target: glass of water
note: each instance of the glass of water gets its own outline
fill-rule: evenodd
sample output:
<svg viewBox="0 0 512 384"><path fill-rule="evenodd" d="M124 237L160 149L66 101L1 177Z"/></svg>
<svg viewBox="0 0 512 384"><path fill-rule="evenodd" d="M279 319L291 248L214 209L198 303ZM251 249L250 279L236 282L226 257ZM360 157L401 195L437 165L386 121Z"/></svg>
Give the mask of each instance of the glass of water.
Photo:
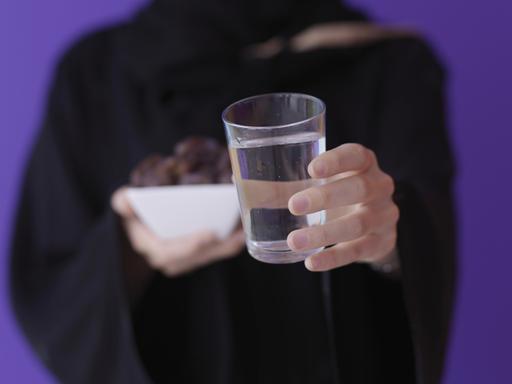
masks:
<svg viewBox="0 0 512 384"><path fill-rule="evenodd" d="M318 212L302 216L293 216L288 209L288 201L292 195L322 182L310 178L307 168L312 159L325 151L325 104L319 99L308 95L292 93L275 93L255 96L238 101L226 108L222 115L227 137L235 182L237 188L248 251L257 260L270 263L291 263L303 260L321 249L296 252L291 250L287 244L287 235L294 230L324 223L325 212Z"/></svg>

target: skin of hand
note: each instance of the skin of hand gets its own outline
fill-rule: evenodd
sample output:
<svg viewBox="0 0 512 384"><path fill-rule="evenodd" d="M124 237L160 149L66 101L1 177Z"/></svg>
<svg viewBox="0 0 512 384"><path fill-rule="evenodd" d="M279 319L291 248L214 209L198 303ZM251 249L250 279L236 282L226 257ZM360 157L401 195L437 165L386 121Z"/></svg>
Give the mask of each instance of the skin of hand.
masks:
<svg viewBox="0 0 512 384"><path fill-rule="evenodd" d="M243 230L238 229L226 239L218 239L212 231L203 231L184 236L168 239L163 239L154 234L146 225L139 220L134 212L126 195L126 188L122 187L113 193L111 200L111 205L114 211L120 216L128 238L134 250L141 255L151 267L170 277L177 276L189 272L217 261L238 255L245 245L245 238Z"/></svg>
<svg viewBox="0 0 512 384"><path fill-rule="evenodd" d="M290 198L288 207L292 214L301 215L326 210L328 218L324 224L292 231L286 239L291 250L301 251L334 245L307 258L305 262L306 268L312 271L326 271L355 262L364 262L378 265L387 260L395 247L397 234L396 227L399 217L399 210L392 198L394 190L394 180L380 169L374 152L358 144L348 143L328 151L315 158L308 166L308 172L313 179L324 179L324 183L296 193Z"/></svg>

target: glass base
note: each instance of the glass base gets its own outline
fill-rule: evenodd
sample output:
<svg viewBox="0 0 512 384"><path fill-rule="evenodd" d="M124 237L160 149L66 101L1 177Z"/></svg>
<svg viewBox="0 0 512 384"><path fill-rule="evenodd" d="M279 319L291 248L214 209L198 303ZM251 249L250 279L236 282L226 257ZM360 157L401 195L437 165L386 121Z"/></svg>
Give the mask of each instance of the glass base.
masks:
<svg viewBox="0 0 512 384"><path fill-rule="evenodd" d="M259 261L272 264L288 264L303 261L308 257L324 249L322 248L300 252L292 251L288 246L286 240L279 241L248 241L247 246L249 254L254 258Z"/></svg>

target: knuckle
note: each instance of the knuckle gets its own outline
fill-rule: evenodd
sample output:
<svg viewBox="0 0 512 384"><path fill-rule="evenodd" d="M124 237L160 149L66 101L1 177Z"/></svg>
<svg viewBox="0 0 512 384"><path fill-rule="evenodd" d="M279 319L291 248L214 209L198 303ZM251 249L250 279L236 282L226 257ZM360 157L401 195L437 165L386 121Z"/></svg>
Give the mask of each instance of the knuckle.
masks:
<svg viewBox="0 0 512 384"><path fill-rule="evenodd" d="M351 226L352 230L352 234L355 238L363 236L368 230L368 220L366 216L361 214L354 217L353 223Z"/></svg>
<svg viewBox="0 0 512 384"><path fill-rule="evenodd" d="M390 175L386 174L383 174L383 179L382 183L385 191L386 191L386 194L392 195L395 189L395 184L393 179Z"/></svg>
<svg viewBox="0 0 512 384"><path fill-rule="evenodd" d="M369 179L366 175L361 175L356 178L355 188L356 192L356 197L363 200L368 199L371 193L371 183Z"/></svg>
<svg viewBox="0 0 512 384"><path fill-rule="evenodd" d="M350 145L349 143L351 153L355 156L358 156L359 158L363 158L367 156L368 150L367 148L360 144L356 143L351 143Z"/></svg>
<svg viewBox="0 0 512 384"><path fill-rule="evenodd" d="M395 224L399 221L400 215L400 211L397 205L393 204L391 210L391 219L394 224Z"/></svg>
<svg viewBox="0 0 512 384"><path fill-rule="evenodd" d="M354 143L351 149L354 157L356 158L360 161L362 165L366 164L368 160L371 155L369 149L360 144Z"/></svg>
<svg viewBox="0 0 512 384"><path fill-rule="evenodd" d="M366 157L373 162L377 162L377 157L374 151L370 149L366 148L365 147L366 153Z"/></svg>

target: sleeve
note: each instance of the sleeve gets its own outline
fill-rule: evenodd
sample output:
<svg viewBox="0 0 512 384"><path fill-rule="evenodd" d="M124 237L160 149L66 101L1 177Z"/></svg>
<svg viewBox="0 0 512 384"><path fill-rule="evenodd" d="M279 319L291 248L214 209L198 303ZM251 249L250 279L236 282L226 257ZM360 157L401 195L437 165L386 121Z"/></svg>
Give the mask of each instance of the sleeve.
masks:
<svg viewBox="0 0 512 384"><path fill-rule="evenodd" d="M442 68L429 47L422 41L412 39L390 43L387 48L379 104L378 123L379 134L374 145L383 170L391 174L396 183L395 199L400 209L401 215L398 225L398 252L401 264L402 283L415 351L416 369L419 383L437 383L441 380L453 306L456 266L454 205L452 193L452 185L455 167L445 122L444 75Z"/></svg>
<svg viewBox="0 0 512 384"><path fill-rule="evenodd" d="M50 96L45 120L29 161L21 194L11 247L10 280L11 301L17 319L28 340L45 365L64 383L133 383L142 384L150 382L140 362L133 337L128 300L125 296L121 262L118 224L114 215L109 209L95 201L91 193L93 183L75 159L76 154L83 150L80 146L80 132L83 122L78 111L81 106L80 98L73 95L73 80L72 63L68 58L60 65ZM90 159L94 162L94 153L89 153Z"/></svg>

